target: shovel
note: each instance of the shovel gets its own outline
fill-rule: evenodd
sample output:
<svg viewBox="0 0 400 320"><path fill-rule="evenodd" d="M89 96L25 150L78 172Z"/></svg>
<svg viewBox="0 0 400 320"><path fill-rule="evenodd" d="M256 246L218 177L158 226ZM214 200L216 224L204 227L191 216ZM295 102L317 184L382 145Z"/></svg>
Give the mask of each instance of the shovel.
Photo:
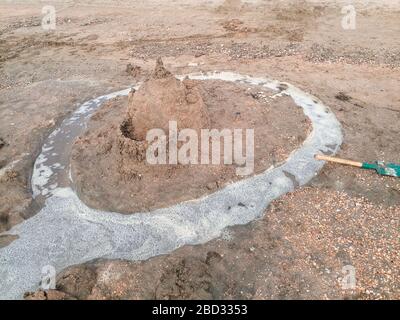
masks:
<svg viewBox="0 0 400 320"><path fill-rule="evenodd" d="M343 159L322 155L317 155L314 157L318 160L328 161L356 167L372 170L376 170L377 173L384 176L400 177L400 165L398 164L390 163L386 164L381 161L377 161L374 163L363 162L359 162Z"/></svg>

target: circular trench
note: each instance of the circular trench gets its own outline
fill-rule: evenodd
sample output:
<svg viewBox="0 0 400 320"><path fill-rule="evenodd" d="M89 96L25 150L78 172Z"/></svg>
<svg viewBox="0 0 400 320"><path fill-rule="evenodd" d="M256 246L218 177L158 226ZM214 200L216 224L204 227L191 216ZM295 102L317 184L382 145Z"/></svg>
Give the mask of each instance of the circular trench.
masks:
<svg viewBox="0 0 400 320"><path fill-rule="evenodd" d="M71 188L69 164L69 156L73 141L85 128L87 121L96 109L105 101L120 95L128 95L130 88L93 99L83 104L55 130L49 135L35 163L32 178L33 197L44 202L43 208L33 217L16 226L4 234L18 235L18 239L0 250L0 299L21 299L25 291L36 290L41 279L43 268L50 265L59 271L71 265L82 263L96 258L142 260L161 254L168 253L186 244L200 244L222 235L227 227L240 224L246 224L262 216L271 201L309 182L323 166L325 162L315 160L314 155L318 153L336 154L343 140L340 124L333 113L318 99L289 84L261 77L252 77L229 72L216 72L203 74L188 74L188 78L200 80L222 80L263 86L276 91L276 95L289 95L311 121L313 129L300 148L292 152L288 159L280 166L271 168L260 174L231 184L205 197L150 212L128 215L91 209L81 202Z"/></svg>

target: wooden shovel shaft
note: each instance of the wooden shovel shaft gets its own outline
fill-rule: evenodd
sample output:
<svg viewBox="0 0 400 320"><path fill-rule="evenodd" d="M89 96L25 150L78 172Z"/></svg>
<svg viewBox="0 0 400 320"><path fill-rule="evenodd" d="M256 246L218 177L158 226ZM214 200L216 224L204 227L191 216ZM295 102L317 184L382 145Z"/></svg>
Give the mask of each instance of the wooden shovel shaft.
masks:
<svg viewBox="0 0 400 320"><path fill-rule="evenodd" d="M360 169L363 165L363 163L344 159L338 158L322 155L317 155L315 157L317 160L321 160L326 161L338 163L351 166L360 167Z"/></svg>

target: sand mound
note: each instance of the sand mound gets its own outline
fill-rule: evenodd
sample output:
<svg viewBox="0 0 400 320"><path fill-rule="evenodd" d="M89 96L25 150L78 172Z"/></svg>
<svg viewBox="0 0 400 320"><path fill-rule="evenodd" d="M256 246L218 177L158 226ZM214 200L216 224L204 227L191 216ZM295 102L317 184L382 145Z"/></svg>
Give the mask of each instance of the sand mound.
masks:
<svg viewBox="0 0 400 320"><path fill-rule="evenodd" d="M200 138L200 129L230 130L250 128L254 130L254 173L258 173L285 159L289 153L303 141L307 133L307 125L306 118L289 97L270 98L274 93L262 87L249 87L245 84L229 83L217 80L199 81L187 79L180 81L164 68L162 61L158 58L155 70L137 91L132 91L128 98L117 98L106 103L92 116L86 132L75 142L72 152L71 167L73 180L79 197L88 205L95 208L124 213L130 213L168 206L205 195L242 178L236 173L237 164L226 164L221 160L220 164L202 164L163 163L151 164L146 157L146 151L150 144L145 137L151 129L162 129L168 136L171 120L176 122L178 131L188 128L195 130ZM221 140L220 150L224 150L225 142ZM182 146L183 141L179 141L177 146ZM166 151L169 159L169 144Z"/></svg>
<svg viewBox="0 0 400 320"><path fill-rule="evenodd" d="M176 121L178 124L178 130L188 128L198 130L202 128L209 128L210 122L206 105L205 105L196 82L188 79L181 81L175 78L169 71L164 68L162 60L159 57L154 71L149 79L145 81L138 91L132 91L129 98L127 114L127 118L124 122L125 134L136 140L145 140L148 131L155 128L161 128L167 132L169 121Z"/></svg>

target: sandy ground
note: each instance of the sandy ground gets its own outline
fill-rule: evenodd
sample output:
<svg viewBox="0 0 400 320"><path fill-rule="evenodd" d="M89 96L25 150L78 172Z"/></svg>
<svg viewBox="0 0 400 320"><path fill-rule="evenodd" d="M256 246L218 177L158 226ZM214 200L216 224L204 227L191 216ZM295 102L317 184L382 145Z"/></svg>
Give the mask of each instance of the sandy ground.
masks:
<svg viewBox="0 0 400 320"><path fill-rule="evenodd" d="M167 67L176 74L198 71L226 70L255 75L264 75L294 84L318 97L332 109L342 124L345 137L340 156L363 160L378 159L399 162L400 146L398 142L400 111L400 77L399 8L394 1L370 1L365 6L355 1L358 14L356 30L343 30L340 23L343 16L338 2L310 1L256 1L241 3L237 1L187 1L172 2L150 1L135 2L135 7L126 2L86 1L77 3L63 1L51 2L58 10L56 31L46 32L40 26L42 2L0 2L0 231L7 230L35 213L41 205L32 200L29 180L34 160L46 135L81 102L101 94L127 87L150 72L156 57L163 56ZM167 256L153 258L145 262L97 261L65 271L58 279L58 293L41 294L40 298L60 297L62 291L76 298L200 298L359 298L364 299L399 298L399 226L400 182L394 178L380 177L373 173L328 164L310 185L278 200L267 210L264 218L249 225L228 230L226 237L200 246L183 248ZM355 290L342 290L338 280L345 265L354 265L358 284ZM141 74L133 76L125 70L128 63L141 67ZM15 239L0 235L0 247Z"/></svg>

